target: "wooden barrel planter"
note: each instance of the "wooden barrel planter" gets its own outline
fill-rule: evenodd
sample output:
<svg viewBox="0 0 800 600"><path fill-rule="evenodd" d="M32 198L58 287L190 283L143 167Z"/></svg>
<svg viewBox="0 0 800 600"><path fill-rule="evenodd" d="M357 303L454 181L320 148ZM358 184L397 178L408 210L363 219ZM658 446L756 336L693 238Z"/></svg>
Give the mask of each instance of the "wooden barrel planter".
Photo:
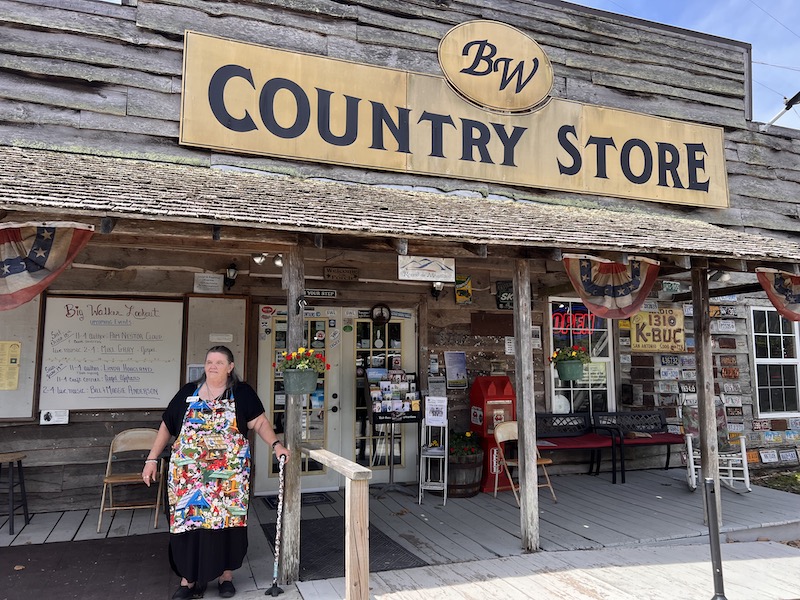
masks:
<svg viewBox="0 0 800 600"><path fill-rule="evenodd" d="M450 456L448 463L448 497L471 497L476 495L480 490L484 454L482 450L477 454L465 456Z"/></svg>

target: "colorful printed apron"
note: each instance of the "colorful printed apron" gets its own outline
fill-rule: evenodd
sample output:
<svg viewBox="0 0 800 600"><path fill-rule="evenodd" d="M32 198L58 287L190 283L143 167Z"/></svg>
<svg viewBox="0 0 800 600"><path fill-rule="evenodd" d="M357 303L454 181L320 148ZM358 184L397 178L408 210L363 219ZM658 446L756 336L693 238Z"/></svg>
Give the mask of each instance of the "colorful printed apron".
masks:
<svg viewBox="0 0 800 600"><path fill-rule="evenodd" d="M168 485L170 512L170 533L181 533L197 529L217 529L246 526L249 491L250 465L250 450L248 440L239 430L236 423L235 405L232 391L226 390L222 397L210 402L200 399L197 389L194 395L186 398L188 405L180 432L172 447Z"/></svg>

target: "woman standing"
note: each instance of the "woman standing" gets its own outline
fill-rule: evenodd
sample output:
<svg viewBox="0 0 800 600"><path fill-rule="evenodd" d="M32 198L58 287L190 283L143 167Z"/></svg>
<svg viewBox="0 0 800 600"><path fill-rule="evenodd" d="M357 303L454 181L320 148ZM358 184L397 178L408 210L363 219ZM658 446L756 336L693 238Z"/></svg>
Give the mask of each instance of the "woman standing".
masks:
<svg viewBox="0 0 800 600"><path fill-rule="evenodd" d="M230 599L235 593L231 572L242 565L247 549L247 521L251 453L246 433L252 428L273 449L277 457L289 457L289 450L282 445L265 415L264 407L253 389L236 376L233 353L226 346L214 346L207 351L203 376L196 382L185 385L173 398L164 412L157 437L145 463L142 476L148 486L155 480L158 459L171 437L175 438L170 456L168 484L170 515L170 563L176 574L183 579L172 599L202 598L208 581L218 577L219 596Z"/></svg>

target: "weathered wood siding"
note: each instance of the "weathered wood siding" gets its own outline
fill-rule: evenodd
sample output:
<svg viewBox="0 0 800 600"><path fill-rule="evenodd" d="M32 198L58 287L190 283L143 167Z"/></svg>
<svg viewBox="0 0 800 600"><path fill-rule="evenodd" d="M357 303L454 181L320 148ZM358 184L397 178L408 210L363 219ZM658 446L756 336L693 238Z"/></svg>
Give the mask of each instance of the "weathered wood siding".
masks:
<svg viewBox="0 0 800 600"><path fill-rule="evenodd" d="M800 197L800 132L774 127L765 135L745 120L748 49L744 45L641 22L607 16L556 2L515 0L333 2L324 0L211 2L196 0L137 1L134 6L117 6L91 0L0 0L0 143L35 146L208 165L221 162L304 176L470 190L545 201L633 207L641 210L684 214L726 226L785 235L800 232L795 198ZM439 75L436 48L443 33L460 22L478 18L502 20L531 34L546 50L556 71L553 96L725 127L732 207L728 210L709 210L485 184L261 158L217 154L177 146L183 32L188 29L276 47Z"/></svg>

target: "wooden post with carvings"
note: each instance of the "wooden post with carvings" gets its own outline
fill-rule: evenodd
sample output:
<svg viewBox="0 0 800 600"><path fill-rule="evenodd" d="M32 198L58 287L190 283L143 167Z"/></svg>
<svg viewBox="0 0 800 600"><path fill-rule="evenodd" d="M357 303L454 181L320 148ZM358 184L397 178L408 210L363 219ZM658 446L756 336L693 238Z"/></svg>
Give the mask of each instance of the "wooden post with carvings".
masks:
<svg viewBox="0 0 800 600"><path fill-rule="evenodd" d="M710 477L714 479L714 485L717 514L722 521L716 414L714 398L713 363L710 329L708 274L708 260L692 257L692 294L695 352L700 444L702 478ZM704 521L709 516L704 493Z"/></svg>
<svg viewBox="0 0 800 600"><path fill-rule="evenodd" d="M534 551L539 550L539 517L536 451L535 407L533 381L533 359L531 333L532 322L531 305L530 268L527 260L519 259L515 261L513 284L514 345L516 358L516 377L515 381L517 418L519 434L520 518L523 550Z"/></svg>
<svg viewBox="0 0 800 600"><path fill-rule="evenodd" d="M285 481L283 505L282 545L280 559L280 571L285 582L291 584L299 579L300 546L301 494L300 486L301 464L301 429L302 395L287 395L284 430L284 442L291 451L291 457L285 467ZM295 246L283 255L284 261L282 277L282 287L286 290L287 302L287 350L294 350L305 344L304 311L300 303L304 296L304 268L302 248Z"/></svg>

